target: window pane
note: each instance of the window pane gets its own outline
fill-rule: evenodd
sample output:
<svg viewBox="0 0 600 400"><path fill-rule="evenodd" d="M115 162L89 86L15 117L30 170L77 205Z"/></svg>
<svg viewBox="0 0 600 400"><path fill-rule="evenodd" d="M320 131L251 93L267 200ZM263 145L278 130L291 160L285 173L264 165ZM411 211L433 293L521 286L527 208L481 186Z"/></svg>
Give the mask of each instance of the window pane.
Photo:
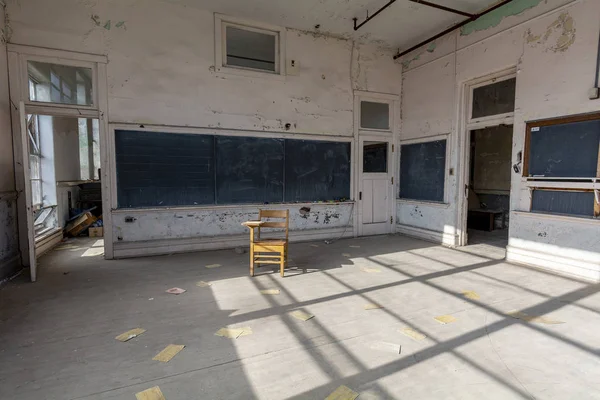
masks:
<svg viewBox="0 0 600 400"><path fill-rule="evenodd" d="M30 179L41 179L40 166L41 161L39 156L35 155L29 155L30 169Z"/></svg>
<svg viewBox="0 0 600 400"><path fill-rule="evenodd" d="M93 159L94 163L93 167L93 179L99 180L100 178L99 170L101 167L100 153L99 130L99 119L92 119L93 137Z"/></svg>
<svg viewBox="0 0 600 400"><path fill-rule="evenodd" d="M514 111L515 105L515 94L516 78L513 78L473 89L472 118L479 118L488 116L508 113Z"/></svg>
<svg viewBox="0 0 600 400"><path fill-rule="evenodd" d="M250 31L231 26L226 26L226 43L227 65L276 72L276 36L274 35Z"/></svg>
<svg viewBox="0 0 600 400"><path fill-rule="evenodd" d="M361 101L361 116L360 122L361 128L385 130L389 130L389 103L380 103L365 101Z"/></svg>
<svg viewBox="0 0 600 400"><path fill-rule="evenodd" d="M42 203L42 188L41 181L39 180L31 180L32 198L32 205L34 206L41 205Z"/></svg>
<svg viewBox="0 0 600 400"><path fill-rule="evenodd" d="M387 164L388 142L365 142L363 146L363 172L368 173L387 173Z"/></svg>
<svg viewBox="0 0 600 400"><path fill-rule="evenodd" d="M28 70L29 78L35 85L35 94L30 91L29 100L41 102L51 102L64 104L85 105L92 105L92 70L88 68L60 65L34 61L28 61Z"/></svg>
<svg viewBox="0 0 600 400"><path fill-rule="evenodd" d="M81 118L78 121L78 132L79 150L80 172L80 180L86 180L90 179L89 152L88 130L88 126L89 120Z"/></svg>

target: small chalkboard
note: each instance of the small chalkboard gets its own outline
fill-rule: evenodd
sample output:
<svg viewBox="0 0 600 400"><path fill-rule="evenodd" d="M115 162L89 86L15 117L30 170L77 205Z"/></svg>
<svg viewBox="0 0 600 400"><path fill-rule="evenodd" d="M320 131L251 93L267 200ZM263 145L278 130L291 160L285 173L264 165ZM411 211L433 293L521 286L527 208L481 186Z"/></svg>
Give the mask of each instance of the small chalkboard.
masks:
<svg viewBox="0 0 600 400"><path fill-rule="evenodd" d="M596 177L598 169L598 158L600 143L600 119L571 122L566 118L567 122L548 125L528 123L529 136L528 151L528 177L558 177L581 178Z"/></svg>
<svg viewBox="0 0 600 400"><path fill-rule="evenodd" d="M434 141L412 144L402 145L400 152L400 189L399 198L408 199L443 202L444 200L445 171L446 161L446 140L438 140Z"/></svg>
<svg viewBox="0 0 600 400"><path fill-rule="evenodd" d="M595 197L593 191L569 191L547 190L533 190L532 199L531 211L534 212L591 217L594 217L594 207Z"/></svg>

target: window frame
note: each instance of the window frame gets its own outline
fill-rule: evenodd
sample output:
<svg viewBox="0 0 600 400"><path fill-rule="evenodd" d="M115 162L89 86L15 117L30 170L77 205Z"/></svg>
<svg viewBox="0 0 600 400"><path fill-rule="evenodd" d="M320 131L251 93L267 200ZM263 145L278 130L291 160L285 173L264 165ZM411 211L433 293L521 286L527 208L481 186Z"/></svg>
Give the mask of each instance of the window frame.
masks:
<svg viewBox="0 0 600 400"><path fill-rule="evenodd" d="M286 41L286 29L279 26L261 23L256 22L241 18L233 17L215 13L215 72L252 77L257 77L281 79L285 77L286 55L285 47ZM229 26L248 31L275 36L275 71L271 71L260 69L238 66L227 65L227 41L226 28Z"/></svg>
<svg viewBox="0 0 600 400"><path fill-rule="evenodd" d="M502 124L504 120L514 122L514 110L511 112L491 115L483 117L474 118L472 117L473 111L474 90L485 86L489 86L504 81L517 78L517 74L512 70L509 72L504 72L483 78L480 82L476 82L468 86L466 125L468 126L470 130L487 127L493 125ZM515 87L517 83L515 80ZM516 100L515 102L515 109L516 107Z"/></svg>

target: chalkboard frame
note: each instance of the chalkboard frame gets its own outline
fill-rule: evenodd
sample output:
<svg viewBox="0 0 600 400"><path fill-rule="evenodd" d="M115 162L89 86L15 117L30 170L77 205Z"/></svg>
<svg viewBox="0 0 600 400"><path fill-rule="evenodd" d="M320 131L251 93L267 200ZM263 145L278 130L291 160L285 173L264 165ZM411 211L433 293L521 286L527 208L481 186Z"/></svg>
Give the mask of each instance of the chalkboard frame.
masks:
<svg viewBox="0 0 600 400"><path fill-rule="evenodd" d="M523 161L522 176L527 179L530 180L538 179L540 177L530 176L530 157L532 129L553 126L563 125L573 123L600 120L600 112L595 112L593 113L581 114L536 121L530 121L526 123L525 140L523 155ZM598 161L597 165L596 178L600 178L600 145L598 145ZM592 177L568 177L571 178L580 178L583 180L588 180L595 179ZM559 180L562 178L554 178L548 177L547 179Z"/></svg>

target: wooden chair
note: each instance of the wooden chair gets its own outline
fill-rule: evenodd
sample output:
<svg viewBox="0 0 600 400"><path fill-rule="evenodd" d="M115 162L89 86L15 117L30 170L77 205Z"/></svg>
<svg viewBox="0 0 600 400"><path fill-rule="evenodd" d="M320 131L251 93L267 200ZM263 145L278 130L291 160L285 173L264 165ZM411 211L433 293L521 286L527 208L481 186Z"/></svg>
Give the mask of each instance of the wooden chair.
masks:
<svg viewBox="0 0 600 400"><path fill-rule="evenodd" d="M259 210L259 221L249 221L242 224L250 228L250 276L254 276L255 264L278 264L280 267L280 275L284 277L284 270L287 263L289 224L289 210ZM285 238L261 238L261 228L285 228ZM283 221L273 221L264 219L283 219ZM255 236L255 229L257 229L257 233Z"/></svg>

